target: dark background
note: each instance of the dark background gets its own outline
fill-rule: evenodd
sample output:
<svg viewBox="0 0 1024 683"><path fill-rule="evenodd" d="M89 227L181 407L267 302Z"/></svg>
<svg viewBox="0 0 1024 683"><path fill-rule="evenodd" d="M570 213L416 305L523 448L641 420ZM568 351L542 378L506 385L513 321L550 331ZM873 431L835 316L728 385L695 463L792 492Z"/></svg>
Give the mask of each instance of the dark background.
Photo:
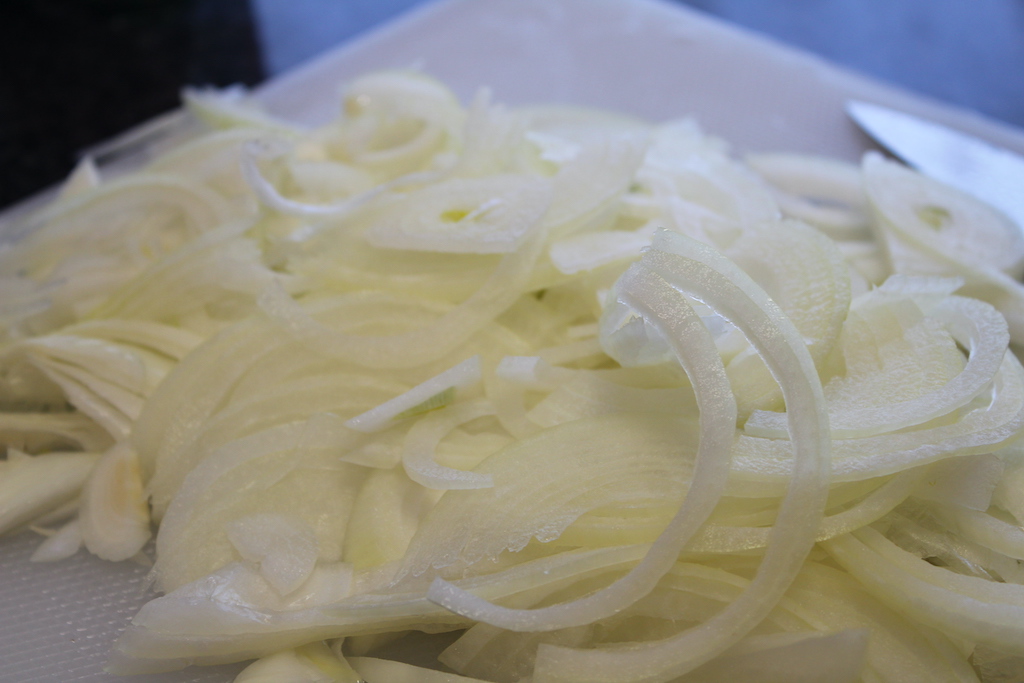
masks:
<svg viewBox="0 0 1024 683"><path fill-rule="evenodd" d="M408 9L424 0L0 0L0 208L64 178L82 149L177 106L182 85L254 85ZM1024 128L1024 0L677 0L871 75Z"/></svg>

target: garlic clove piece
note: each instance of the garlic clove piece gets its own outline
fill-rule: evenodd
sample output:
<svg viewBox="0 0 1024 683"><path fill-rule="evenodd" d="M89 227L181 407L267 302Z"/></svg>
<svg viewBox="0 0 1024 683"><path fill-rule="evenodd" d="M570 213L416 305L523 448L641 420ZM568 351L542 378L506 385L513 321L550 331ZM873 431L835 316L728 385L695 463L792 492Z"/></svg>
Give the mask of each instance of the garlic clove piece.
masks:
<svg viewBox="0 0 1024 683"><path fill-rule="evenodd" d="M137 454L126 442L120 442L107 451L100 459L83 489L79 517L84 544L90 552L105 560L116 561L128 559L136 555L151 537L150 515L142 480Z"/></svg>

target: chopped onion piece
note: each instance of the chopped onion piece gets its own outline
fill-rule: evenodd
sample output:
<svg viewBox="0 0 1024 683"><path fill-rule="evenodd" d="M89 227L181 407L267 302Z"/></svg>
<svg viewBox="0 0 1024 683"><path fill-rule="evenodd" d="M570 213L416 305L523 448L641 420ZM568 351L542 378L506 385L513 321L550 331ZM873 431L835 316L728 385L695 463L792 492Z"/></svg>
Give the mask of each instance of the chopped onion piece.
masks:
<svg viewBox="0 0 1024 683"><path fill-rule="evenodd" d="M481 379L481 361L479 356L474 356L417 386L407 392L347 421L346 426L360 432L376 432L387 428L397 419L406 418L438 407L435 397L451 389L464 389L479 383Z"/></svg>
<svg viewBox="0 0 1024 683"><path fill-rule="evenodd" d="M403 456L403 463L405 470L411 479L424 486L441 489L487 488L493 486L493 480L489 475L464 471L439 465L434 457L434 451L437 445L446 434L459 425L495 413L494 409L487 401L478 400L452 406L446 410L421 419L410 429L406 437Z"/></svg>

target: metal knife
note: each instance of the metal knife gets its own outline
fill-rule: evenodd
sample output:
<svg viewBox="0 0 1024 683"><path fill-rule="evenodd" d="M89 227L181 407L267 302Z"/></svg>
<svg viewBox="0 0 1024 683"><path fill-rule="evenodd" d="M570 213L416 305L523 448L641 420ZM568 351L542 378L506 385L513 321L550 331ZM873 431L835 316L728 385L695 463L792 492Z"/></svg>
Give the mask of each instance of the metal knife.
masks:
<svg viewBox="0 0 1024 683"><path fill-rule="evenodd" d="M1024 157L948 127L907 114L880 106L858 101L849 101L846 107L847 113L861 128L883 146L909 164L927 175L973 195L1001 210L1024 230Z"/></svg>

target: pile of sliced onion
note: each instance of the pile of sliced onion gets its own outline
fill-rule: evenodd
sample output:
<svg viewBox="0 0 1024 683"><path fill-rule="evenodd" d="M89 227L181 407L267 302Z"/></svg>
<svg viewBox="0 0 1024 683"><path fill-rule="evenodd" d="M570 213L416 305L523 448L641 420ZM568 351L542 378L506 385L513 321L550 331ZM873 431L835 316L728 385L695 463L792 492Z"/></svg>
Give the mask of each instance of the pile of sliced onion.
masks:
<svg viewBox="0 0 1024 683"><path fill-rule="evenodd" d="M791 154L762 154L742 163L689 120L655 125L606 112L560 107L505 108L484 91L465 107L441 84L419 73L389 70L351 82L337 121L308 131L268 117L238 91L188 93L186 103L212 130L131 175L113 180L85 161L53 204L24 219L24 239L0 252L0 534L30 529L47 536L32 559L55 562L83 549L109 561L148 558L157 596L142 608L115 647L111 667L124 674L255 659L236 681L635 683L734 681L1008 681L1024 674L1024 371L1009 345L1024 340L1024 236L1004 215L872 154L861 166Z"/></svg>

